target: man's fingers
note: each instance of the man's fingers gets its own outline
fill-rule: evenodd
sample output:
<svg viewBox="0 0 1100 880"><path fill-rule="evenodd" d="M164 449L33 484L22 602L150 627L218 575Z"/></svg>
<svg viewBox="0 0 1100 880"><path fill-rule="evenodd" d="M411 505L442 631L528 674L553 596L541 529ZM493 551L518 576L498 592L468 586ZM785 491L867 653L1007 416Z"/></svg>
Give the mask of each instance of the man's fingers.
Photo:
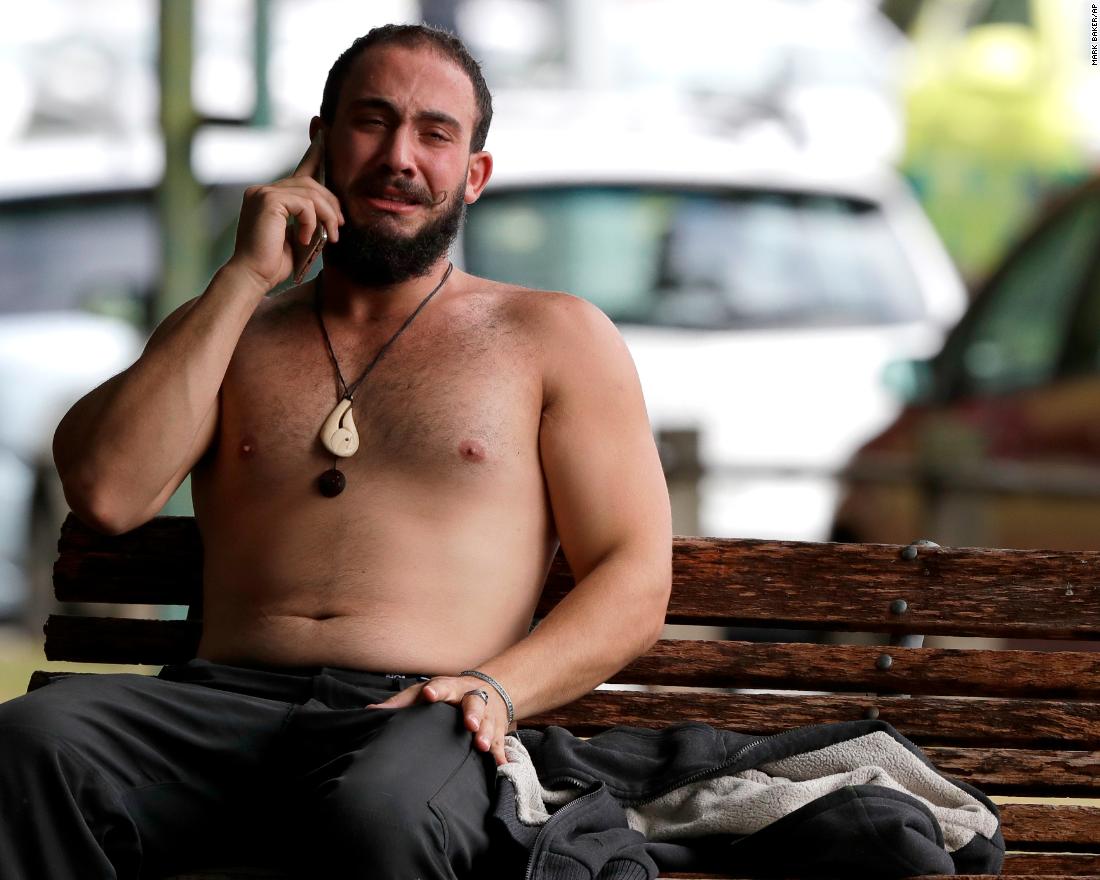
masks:
<svg viewBox="0 0 1100 880"><path fill-rule="evenodd" d="M283 182L290 190L298 193L311 200L322 209L327 219L330 214L335 225L342 225L345 219L339 200L331 190L311 178L305 177L296 179L290 178Z"/></svg>
<svg viewBox="0 0 1100 880"><path fill-rule="evenodd" d="M373 708L394 709L403 708L414 704L419 697L424 685L418 684L405 689L391 697L380 703L367 705L367 708Z"/></svg>
<svg viewBox="0 0 1100 880"><path fill-rule="evenodd" d="M504 749L504 736L507 730L507 724L502 717L497 719L497 710L490 710L491 696L488 701L480 693L489 695L486 689L478 687L470 689L468 680L450 677L439 677L422 684L415 685L370 708L398 709L412 705L419 701L435 703L444 702L458 706L462 711L464 723L473 736L475 746L479 751L491 753L498 766L508 762Z"/></svg>
<svg viewBox="0 0 1100 880"><path fill-rule="evenodd" d="M313 138L305 153L295 169L292 176L301 176L316 177L323 160L323 134L319 132Z"/></svg>
<svg viewBox="0 0 1100 880"><path fill-rule="evenodd" d="M424 685L423 699L433 702L443 701L460 706L465 725L473 734L482 732L487 714L489 698L488 692L483 688L470 688L468 680L448 677L434 678ZM492 743L492 734L488 734L485 743Z"/></svg>
<svg viewBox="0 0 1100 880"><path fill-rule="evenodd" d="M451 695L451 689L447 687L445 680L439 679L432 679L424 685L423 691L423 695L426 700L433 702L443 701L452 702Z"/></svg>
<svg viewBox="0 0 1100 880"><path fill-rule="evenodd" d="M449 703L458 704L462 702L465 689L459 687L462 683L459 679L447 676L440 676L431 679L425 686L426 694L430 694L433 701L444 701Z"/></svg>
<svg viewBox="0 0 1100 880"><path fill-rule="evenodd" d="M318 223L323 223L331 239L336 240L343 217L334 194L317 185L296 185L283 180L274 184L260 186L246 190L242 218L247 216L251 225L270 223L278 216L295 218L295 234L303 245L309 244Z"/></svg>
<svg viewBox="0 0 1100 880"><path fill-rule="evenodd" d="M494 719L490 715L483 718L479 728L475 736L475 743L477 748L482 751L487 752L491 751L497 737L496 724Z"/></svg>
<svg viewBox="0 0 1100 880"><path fill-rule="evenodd" d="M314 137L302 158L286 182L312 187L313 193L309 196L313 201L324 203L324 209L317 205L317 212L327 231L330 240L338 240L338 227L343 224L344 218L338 200L326 186L319 182L324 160L324 131L319 131ZM310 236L302 244L307 244L312 236L312 232Z"/></svg>
<svg viewBox="0 0 1100 880"><path fill-rule="evenodd" d="M308 245L312 239L318 223L324 224L330 240L336 240L338 236L340 217L328 202L315 196L308 191L302 195L288 193L285 202L287 209L294 217L297 223L296 234L302 245Z"/></svg>
<svg viewBox="0 0 1100 880"><path fill-rule="evenodd" d="M487 707L487 701L478 694L479 689L475 689L475 692L465 692L462 701L463 713L467 728L474 733L481 730Z"/></svg>
<svg viewBox="0 0 1100 880"><path fill-rule="evenodd" d="M504 748L504 742L503 733L497 730L497 722L490 716L485 721L482 727L475 737L475 745L480 750L492 754L498 766L508 763Z"/></svg>

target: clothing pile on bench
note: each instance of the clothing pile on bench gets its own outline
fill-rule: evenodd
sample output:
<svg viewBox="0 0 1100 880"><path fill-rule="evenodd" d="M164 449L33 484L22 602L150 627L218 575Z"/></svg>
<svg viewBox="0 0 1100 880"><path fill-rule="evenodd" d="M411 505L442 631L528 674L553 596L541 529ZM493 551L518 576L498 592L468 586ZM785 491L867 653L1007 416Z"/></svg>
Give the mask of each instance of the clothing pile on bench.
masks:
<svg viewBox="0 0 1100 880"><path fill-rule="evenodd" d="M854 721L803 727L768 736L750 736L691 722L656 730L617 726L583 741L560 727L521 731L505 740L509 763L500 767L493 821L517 863L526 862L528 880L653 880L661 871L742 872L756 876L863 877L898 878L926 874L999 874L1005 849L996 805L971 785L942 775L919 749L884 721Z"/></svg>

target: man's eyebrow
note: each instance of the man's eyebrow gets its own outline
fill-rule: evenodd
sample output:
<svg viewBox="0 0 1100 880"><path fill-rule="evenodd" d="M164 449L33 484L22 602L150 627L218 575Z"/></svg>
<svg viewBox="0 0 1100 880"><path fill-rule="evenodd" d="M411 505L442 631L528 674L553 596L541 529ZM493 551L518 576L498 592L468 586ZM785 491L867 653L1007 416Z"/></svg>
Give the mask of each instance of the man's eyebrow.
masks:
<svg viewBox="0 0 1100 880"><path fill-rule="evenodd" d="M418 114L418 118L429 121L433 121L455 129L460 132L463 128L462 124L454 117L441 111L435 110L427 110Z"/></svg>
<svg viewBox="0 0 1100 880"><path fill-rule="evenodd" d="M396 117L401 116L395 104L385 99L378 97L366 97L352 100L349 110L375 109L382 110ZM439 110L425 110L417 114L417 119L440 123L461 132L463 127L460 121L451 115Z"/></svg>

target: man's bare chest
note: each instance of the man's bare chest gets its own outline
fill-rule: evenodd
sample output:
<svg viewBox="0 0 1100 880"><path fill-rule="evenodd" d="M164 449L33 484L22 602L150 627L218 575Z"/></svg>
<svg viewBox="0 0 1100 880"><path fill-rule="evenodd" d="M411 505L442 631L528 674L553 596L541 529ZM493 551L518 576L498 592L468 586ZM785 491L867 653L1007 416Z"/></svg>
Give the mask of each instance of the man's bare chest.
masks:
<svg viewBox="0 0 1100 880"><path fill-rule="evenodd" d="M541 380L536 359L520 337L503 324L475 313L413 324L385 352L353 394L352 415L359 438L359 451L339 464L344 472L383 479L390 476L481 482L507 478L509 473L537 462L538 429L541 412ZM217 461L260 478L280 479L285 472L331 467L333 457L319 442L320 427L343 395L343 388L316 321L264 321L243 335L223 383ZM334 332L329 334L345 383L354 384L388 338L390 332Z"/></svg>

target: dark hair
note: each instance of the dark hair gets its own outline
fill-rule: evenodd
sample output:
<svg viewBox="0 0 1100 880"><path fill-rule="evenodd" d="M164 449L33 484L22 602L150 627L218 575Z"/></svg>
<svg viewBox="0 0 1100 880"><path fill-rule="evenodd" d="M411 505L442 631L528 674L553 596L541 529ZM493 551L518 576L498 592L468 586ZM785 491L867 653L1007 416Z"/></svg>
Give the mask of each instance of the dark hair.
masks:
<svg viewBox="0 0 1100 880"><path fill-rule="evenodd" d="M462 68L472 82L477 108L477 116L471 138L471 153L483 149L492 117L492 100L479 64L470 54L460 39L449 31L426 25L400 25L390 24L373 29L357 39L337 59L330 70L324 86L320 111L320 116L325 123L332 124L342 88L352 64L364 51L377 46L395 45L407 48L430 47Z"/></svg>

